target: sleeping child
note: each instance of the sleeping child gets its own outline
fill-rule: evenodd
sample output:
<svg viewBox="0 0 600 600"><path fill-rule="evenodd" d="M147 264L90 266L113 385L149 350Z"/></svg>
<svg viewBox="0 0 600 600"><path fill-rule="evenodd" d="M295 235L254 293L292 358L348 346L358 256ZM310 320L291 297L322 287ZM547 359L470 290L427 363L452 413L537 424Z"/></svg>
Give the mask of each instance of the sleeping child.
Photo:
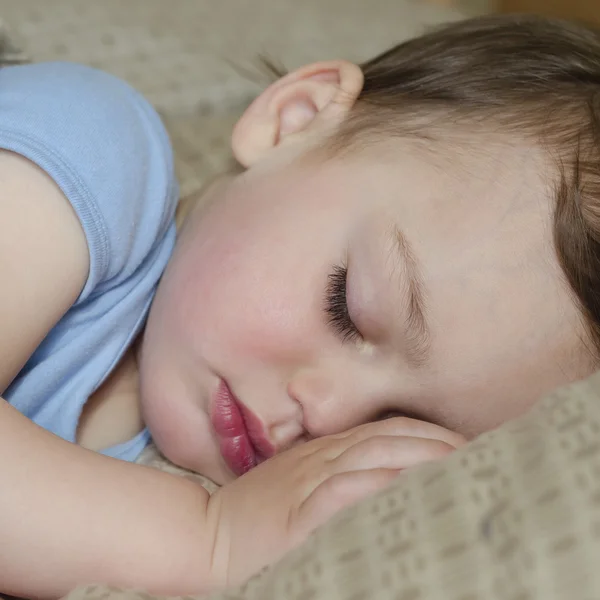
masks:
<svg viewBox="0 0 600 600"><path fill-rule="evenodd" d="M455 23L402 44L361 65L339 60L315 63L278 77L249 107L234 129L231 149L244 171L215 181L176 231L174 218L178 197L170 142L157 114L137 92L110 75L77 64L51 63L6 67L0 71L0 214L5 226L0 241L0 396L0 477L0 592L31 598L57 598L78 584L100 582L172 595L205 592L237 583L279 558L340 509L384 487L406 469L442 458L469 440L526 411L545 391L593 373L600 358L600 35L581 26L538 18L493 16ZM151 438L169 460L223 485L211 496L195 482L134 464Z"/></svg>

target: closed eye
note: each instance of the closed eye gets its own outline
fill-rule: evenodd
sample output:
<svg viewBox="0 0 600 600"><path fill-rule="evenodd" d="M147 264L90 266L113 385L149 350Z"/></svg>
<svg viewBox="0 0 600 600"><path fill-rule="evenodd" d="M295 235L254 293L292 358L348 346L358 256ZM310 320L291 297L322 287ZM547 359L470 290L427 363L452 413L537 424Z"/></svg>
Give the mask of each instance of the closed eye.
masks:
<svg viewBox="0 0 600 600"><path fill-rule="evenodd" d="M328 323L343 342L359 341L363 339L361 334L353 322L348 311L347 296L347 277L348 271L346 265L336 265L332 270L328 277L325 299L325 312L328 318Z"/></svg>

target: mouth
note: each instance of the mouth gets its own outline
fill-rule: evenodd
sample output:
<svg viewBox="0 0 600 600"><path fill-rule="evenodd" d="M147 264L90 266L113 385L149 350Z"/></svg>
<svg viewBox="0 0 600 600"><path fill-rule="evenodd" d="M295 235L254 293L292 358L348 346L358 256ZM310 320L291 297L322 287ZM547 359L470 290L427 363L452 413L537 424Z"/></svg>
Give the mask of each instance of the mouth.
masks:
<svg viewBox="0 0 600 600"><path fill-rule="evenodd" d="M241 403L238 398L234 395L226 382L221 379L213 400L211 412L211 423L219 440L220 452L230 470L239 477L275 454L275 449L266 436L263 425L255 414Z"/></svg>

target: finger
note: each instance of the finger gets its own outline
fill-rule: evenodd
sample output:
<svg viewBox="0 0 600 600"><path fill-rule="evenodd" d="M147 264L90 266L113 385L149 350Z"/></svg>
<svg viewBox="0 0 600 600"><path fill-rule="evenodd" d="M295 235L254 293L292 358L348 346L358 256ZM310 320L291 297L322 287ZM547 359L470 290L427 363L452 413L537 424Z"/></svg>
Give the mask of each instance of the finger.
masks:
<svg viewBox="0 0 600 600"><path fill-rule="evenodd" d="M439 440L411 437L385 436L376 436L364 440L346 449L334 460L328 464L328 470L339 473L346 471L366 470L383 468L402 470L426 462L442 458L456 449L451 445Z"/></svg>
<svg viewBox="0 0 600 600"><path fill-rule="evenodd" d="M384 488L392 482L398 475L398 471L386 469L375 469L345 472L336 474L320 484L298 507L298 521L302 530L302 535L307 534L324 523L342 509L355 503L371 494Z"/></svg>
<svg viewBox="0 0 600 600"><path fill-rule="evenodd" d="M334 436L333 437L340 439L359 441L375 435L391 435L415 437L419 437L429 439L436 439L447 443L455 448L462 446L466 441L462 435L435 424L406 417L394 417L385 420L368 423Z"/></svg>

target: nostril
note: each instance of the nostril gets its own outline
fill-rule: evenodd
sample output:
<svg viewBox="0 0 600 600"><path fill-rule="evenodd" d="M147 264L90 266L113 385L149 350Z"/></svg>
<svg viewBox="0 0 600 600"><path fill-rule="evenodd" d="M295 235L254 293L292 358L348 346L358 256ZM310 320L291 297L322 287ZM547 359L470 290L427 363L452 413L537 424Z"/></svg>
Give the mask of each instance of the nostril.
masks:
<svg viewBox="0 0 600 600"><path fill-rule="evenodd" d="M288 449L301 445L315 438L313 438L307 433L303 434L305 435L300 436L287 448L285 449Z"/></svg>
<svg viewBox="0 0 600 600"><path fill-rule="evenodd" d="M269 430L269 436L271 441L275 447L277 453L281 452L306 441L308 437L307 433L304 428L301 421L297 420L292 420L284 423L280 423L272 426Z"/></svg>

